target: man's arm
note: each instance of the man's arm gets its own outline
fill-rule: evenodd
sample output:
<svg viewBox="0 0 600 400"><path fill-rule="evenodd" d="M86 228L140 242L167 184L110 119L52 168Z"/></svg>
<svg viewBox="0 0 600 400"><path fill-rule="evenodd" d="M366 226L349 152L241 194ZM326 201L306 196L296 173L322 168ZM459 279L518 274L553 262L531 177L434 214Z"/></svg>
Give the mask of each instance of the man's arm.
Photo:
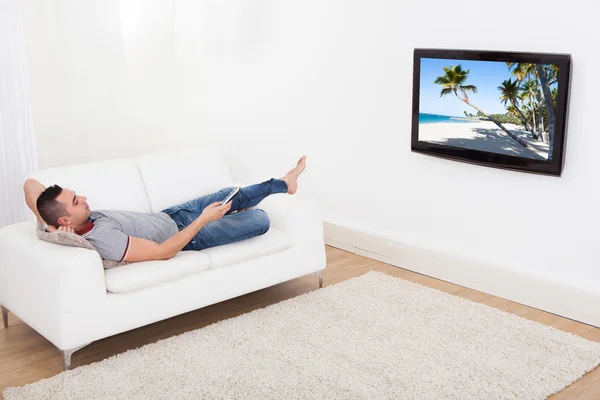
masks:
<svg viewBox="0 0 600 400"><path fill-rule="evenodd" d="M46 188L41 183L36 180L32 179L27 179L24 185L24 191L26 203L33 212L42 226L46 224L46 223L41 217L37 209L36 201L40 195ZM74 233L73 228L69 227L56 227L52 225L48 225L46 229L49 233L57 230L69 232Z"/></svg>
<svg viewBox="0 0 600 400"><path fill-rule="evenodd" d="M24 193L26 202L28 206L33 212L42 226L46 223L41 217L37 209L36 202L41 193L47 188L36 180L32 179L27 179L24 185Z"/></svg>
<svg viewBox="0 0 600 400"><path fill-rule="evenodd" d="M186 246L199 231L208 223L221 218L231 207L231 202L222 206L218 202L210 205L205 208L200 216L184 229L160 244L153 241L135 237L131 237L128 249L125 256L124 261L133 262L155 260L166 260L173 257Z"/></svg>

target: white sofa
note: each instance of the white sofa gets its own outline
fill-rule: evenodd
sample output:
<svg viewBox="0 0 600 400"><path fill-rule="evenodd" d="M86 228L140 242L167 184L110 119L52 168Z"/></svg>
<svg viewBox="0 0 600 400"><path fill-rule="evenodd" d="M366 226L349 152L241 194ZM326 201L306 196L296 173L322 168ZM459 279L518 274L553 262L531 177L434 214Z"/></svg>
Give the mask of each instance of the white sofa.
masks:
<svg viewBox="0 0 600 400"><path fill-rule="evenodd" d="M308 274L319 275L319 287L322 286L322 271L326 265L322 222L312 204L298 199L298 195L276 194L265 199L257 207L266 211L270 219L270 230L264 235L244 241L197 252L186 251L169 260L134 263L104 270L99 254L94 250L42 242L36 235L34 221L13 224L0 229L0 295L5 327L9 310L55 345L64 355L65 369L69 369L72 353L94 341L200 308ZM47 186L55 183L86 196L92 209L115 209L145 212L155 212L227 186L244 185L256 182L242 182L233 171L244 171L244 165L226 153L192 150L155 154L129 159L117 159L35 171L28 176Z"/></svg>

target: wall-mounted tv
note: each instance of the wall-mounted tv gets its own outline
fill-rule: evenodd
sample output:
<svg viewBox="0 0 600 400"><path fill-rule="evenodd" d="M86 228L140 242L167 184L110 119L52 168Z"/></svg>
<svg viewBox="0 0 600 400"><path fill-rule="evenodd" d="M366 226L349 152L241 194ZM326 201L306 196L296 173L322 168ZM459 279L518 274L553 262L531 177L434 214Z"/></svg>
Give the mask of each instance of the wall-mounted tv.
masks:
<svg viewBox="0 0 600 400"><path fill-rule="evenodd" d="M557 176L561 175L564 163L571 68L571 56L566 54L434 49L414 49L414 55L412 135L411 148L414 152L487 166Z"/></svg>

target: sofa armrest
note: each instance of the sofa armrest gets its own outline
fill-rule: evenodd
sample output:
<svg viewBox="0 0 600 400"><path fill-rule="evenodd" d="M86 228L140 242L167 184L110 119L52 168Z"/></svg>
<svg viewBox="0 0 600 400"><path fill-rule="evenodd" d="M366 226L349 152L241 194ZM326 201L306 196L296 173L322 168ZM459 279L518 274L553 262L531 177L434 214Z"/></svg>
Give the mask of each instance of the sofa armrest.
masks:
<svg viewBox="0 0 600 400"><path fill-rule="evenodd" d="M61 321L65 316L83 309L93 312L93 306L106 297L106 289L103 266L99 254L92 250L49 243L40 240L35 233L36 226L32 221L6 226L0 230L0 303L29 325L55 344L59 346L61 334Z"/></svg>
<svg viewBox="0 0 600 400"><path fill-rule="evenodd" d="M315 203L294 196L284 195L273 195L263 200L255 207L264 210L270 218L271 227L283 232L289 236L297 250L305 255L309 255L320 265L324 268L326 263L323 223L320 211Z"/></svg>
<svg viewBox="0 0 600 400"><path fill-rule="evenodd" d="M298 199L294 196L280 194L276 194L262 200L257 206L253 207L266 211L269 217L272 227L288 234L294 239L307 239L309 234L312 239L323 238L323 233L322 220L314 203L304 200Z"/></svg>

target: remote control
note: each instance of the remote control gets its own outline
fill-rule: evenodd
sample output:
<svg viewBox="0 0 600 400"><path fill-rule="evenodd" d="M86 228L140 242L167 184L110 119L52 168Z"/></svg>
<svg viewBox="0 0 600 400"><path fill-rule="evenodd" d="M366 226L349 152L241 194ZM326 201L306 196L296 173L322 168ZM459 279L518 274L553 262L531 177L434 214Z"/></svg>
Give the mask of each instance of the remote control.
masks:
<svg viewBox="0 0 600 400"><path fill-rule="evenodd" d="M221 205L225 205L226 204L238 193L240 189L239 187L235 187L226 197L225 199L221 201Z"/></svg>

